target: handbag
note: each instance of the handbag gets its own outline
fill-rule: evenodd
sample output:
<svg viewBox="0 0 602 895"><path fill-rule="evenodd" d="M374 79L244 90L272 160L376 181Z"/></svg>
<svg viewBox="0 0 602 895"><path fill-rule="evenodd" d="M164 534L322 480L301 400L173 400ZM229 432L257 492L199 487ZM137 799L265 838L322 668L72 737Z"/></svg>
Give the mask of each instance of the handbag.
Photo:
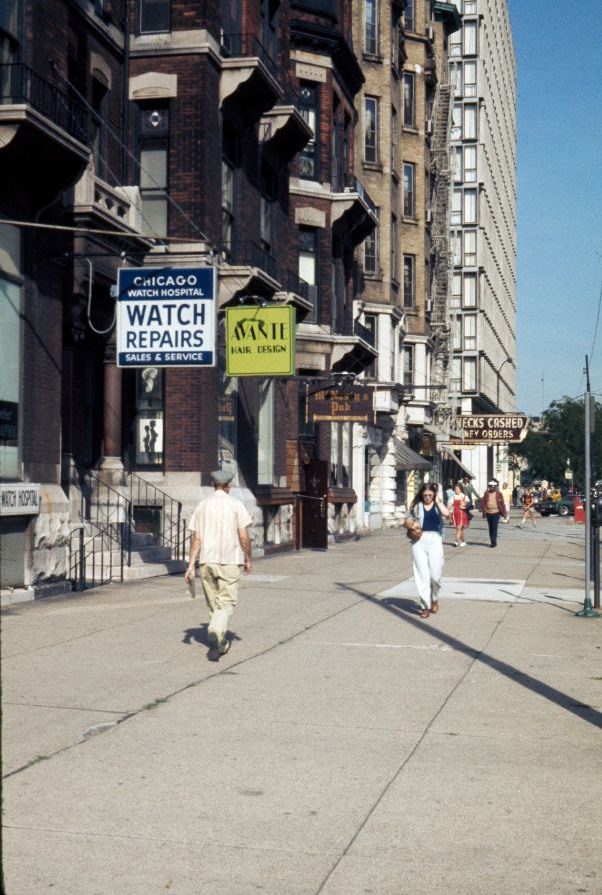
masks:
<svg viewBox="0 0 602 895"><path fill-rule="evenodd" d="M407 520L404 524L406 528L406 533L408 538L412 543L416 543L420 538L422 534L422 528L415 521L411 520ZM407 525L409 521L410 525Z"/></svg>

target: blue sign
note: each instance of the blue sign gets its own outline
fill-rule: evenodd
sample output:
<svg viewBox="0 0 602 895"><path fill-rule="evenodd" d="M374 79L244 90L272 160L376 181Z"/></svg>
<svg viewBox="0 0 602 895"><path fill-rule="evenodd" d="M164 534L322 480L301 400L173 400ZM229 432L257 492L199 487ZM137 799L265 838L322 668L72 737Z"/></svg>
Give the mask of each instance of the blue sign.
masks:
<svg viewBox="0 0 602 895"><path fill-rule="evenodd" d="M120 268L118 274L117 333L117 367L214 366L216 349L216 280L214 268L149 268Z"/></svg>

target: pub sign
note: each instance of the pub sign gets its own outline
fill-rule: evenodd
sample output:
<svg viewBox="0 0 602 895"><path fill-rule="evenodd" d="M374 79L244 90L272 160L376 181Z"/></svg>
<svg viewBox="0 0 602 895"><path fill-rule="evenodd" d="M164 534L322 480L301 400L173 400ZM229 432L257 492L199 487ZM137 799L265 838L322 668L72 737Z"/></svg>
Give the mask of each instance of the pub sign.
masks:
<svg viewBox="0 0 602 895"><path fill-rule="evenodd" d="M306 388L306 422L350 422L361 423L365 425L375 425L374 390L366 386L351 384L345 384L323 388L313 393L311 389L315 387L308 384Z"/></svg>

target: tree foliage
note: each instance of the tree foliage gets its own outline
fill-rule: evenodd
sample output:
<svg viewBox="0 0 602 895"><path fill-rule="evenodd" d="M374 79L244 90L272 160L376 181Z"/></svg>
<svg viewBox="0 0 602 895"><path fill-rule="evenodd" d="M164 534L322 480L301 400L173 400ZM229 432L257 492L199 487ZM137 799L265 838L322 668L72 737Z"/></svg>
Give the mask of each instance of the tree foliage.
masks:
<svg viewBox="0 0 602 895"><path fill-rule="evenodd" d="M510 457L522 457L528 464L527 479L531 481L544 478L559 485L565 482L564 475L568 459L574 475L573 483L577 490L583 490L585 481L585 399L573 399L566 396L559 400L553 401L543 414L539 425L531 428L523 442L509 446ZM592 480L602 478L602 405L597 402L592 402L595 409L591 422L593 435L591 452Z"/></svg>

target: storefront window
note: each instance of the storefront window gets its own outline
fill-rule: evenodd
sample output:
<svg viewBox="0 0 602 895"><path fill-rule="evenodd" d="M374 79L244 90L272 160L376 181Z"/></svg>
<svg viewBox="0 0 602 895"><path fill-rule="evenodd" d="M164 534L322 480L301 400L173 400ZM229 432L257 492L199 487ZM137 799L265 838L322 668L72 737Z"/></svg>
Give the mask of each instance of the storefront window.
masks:
<svg viewBox="0 0 602 895"><path fill-rule="evenodd" d="M153 467L162 465L164 456L164 421L163 398L163 371L156 367L147 367L136 371L136 467Z"/></svg>
<svg viewBox="0 0 602 895"><path fill-rule="evenodd" d="M17 228L7 225L0 225L0 479L13 480L19 478L19 438L18 427L20 411L19 374L21 355L20 345L21 288L18 281L20 273L20 235Z"/></svg>

